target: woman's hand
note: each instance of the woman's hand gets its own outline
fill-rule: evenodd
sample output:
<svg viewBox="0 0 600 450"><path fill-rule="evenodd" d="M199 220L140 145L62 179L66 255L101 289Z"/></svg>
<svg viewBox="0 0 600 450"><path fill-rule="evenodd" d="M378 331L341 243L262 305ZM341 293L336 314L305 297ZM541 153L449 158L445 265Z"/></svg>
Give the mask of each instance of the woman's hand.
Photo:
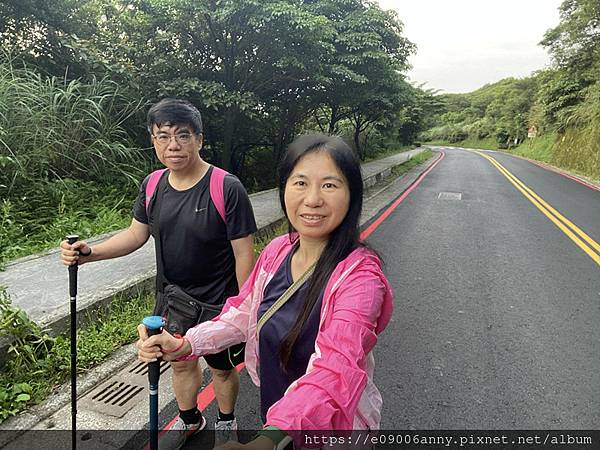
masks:
<svg viewBox="0 0 600 450"><path fill-rule="evenodd" d="M167 361L171 361L183 356L191 354L191 345L188 340L183 337L179 338L173 336L164 329L161 334L148 337L146 328L142 323L136 327L140 338L135 345L138 349L138 359L147 362L153 362L158 360L158 358L162 358Z"/></svg>
<svg viewBox="0 0 600 450"><path fill-rule="evenodd" d="M214 450L274 450L275 445L271 439L265 436L260 436L246 444L241 444L238 442L230 441L218 447L215 447Z"/></svg>

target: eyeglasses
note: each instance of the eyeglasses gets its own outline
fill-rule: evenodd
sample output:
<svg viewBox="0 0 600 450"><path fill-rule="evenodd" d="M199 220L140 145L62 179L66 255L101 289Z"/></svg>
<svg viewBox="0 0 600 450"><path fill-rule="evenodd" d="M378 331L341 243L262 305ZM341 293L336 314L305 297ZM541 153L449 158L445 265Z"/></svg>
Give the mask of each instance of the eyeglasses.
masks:
<svg viewBox="0 0 600 450"><path fill-rule="evenodd" d="M181 133L173 135L168 134L164 133L161 133L157 135L152 135L155 140L159 146L166 146L170 144L172 138L175 138L175 141L180 145L186 145L191 143L193 139L193 134L187 133Z"/></svg>

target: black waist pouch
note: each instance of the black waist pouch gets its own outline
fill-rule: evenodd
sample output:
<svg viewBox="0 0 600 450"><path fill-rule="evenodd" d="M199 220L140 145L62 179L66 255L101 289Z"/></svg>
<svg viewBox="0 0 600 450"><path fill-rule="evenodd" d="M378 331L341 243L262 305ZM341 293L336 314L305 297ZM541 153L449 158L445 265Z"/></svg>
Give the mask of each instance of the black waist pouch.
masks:
<svg viewBox="0 0 600 450"><path fill-rule="evenodd" d="M166 328L169 333L174 334L184 335L187 330L198 324L212 319L220 314L222 306L213 305L202 302L187 294L178 285L168 284L164 289L160 299L157 299L157 303L155 309L155 314L166 317Z"/></svg>

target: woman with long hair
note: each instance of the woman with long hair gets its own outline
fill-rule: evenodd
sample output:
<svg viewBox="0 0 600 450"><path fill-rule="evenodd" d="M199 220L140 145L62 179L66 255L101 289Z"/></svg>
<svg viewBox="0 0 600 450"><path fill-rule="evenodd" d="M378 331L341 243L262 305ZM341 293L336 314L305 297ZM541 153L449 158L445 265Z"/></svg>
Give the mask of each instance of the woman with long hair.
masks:
<svg viewBox="0 0 600 450"><path fill-rule="evenodd" d="M302 430L373 430L379 427L382 398L373 381L374 360L372 350L379 334L386 326L392 314L392 290L382 271L379 257L359 240L359 221L362 207L363 185L359 159L340 137L316 134L300 136L289 147L279 166L278 182L280 202L289 224L289 233L274 239L262 252L251 274L238 295L229 299L218 317L191 329L181 338L166 333L148 338L143 326L139 327L138 356L144 361L183 359L187 356L215 353L236 343L247 341L245 359L249 375L260 388L262 421L266 427L249 444L229 443L220 448L272 449L293 440L298 447L304 445Z"/></svg>

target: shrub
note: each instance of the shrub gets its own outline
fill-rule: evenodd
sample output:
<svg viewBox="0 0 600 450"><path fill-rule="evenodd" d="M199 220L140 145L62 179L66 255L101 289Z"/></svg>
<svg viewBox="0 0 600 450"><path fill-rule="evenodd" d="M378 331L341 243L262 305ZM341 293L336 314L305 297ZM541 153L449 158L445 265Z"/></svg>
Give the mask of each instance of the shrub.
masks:
<svg viewBox="0 0 600 450"><path fill-rule="evenodd" d="M30 254L43 249L56 246L65 233L77 232L87 236L104 233L125 226L129 221L129 211L137 189L137 183L150 169L151 153L134 146L122 124L141 107L140 103L129 102L116 84L108 80L93 80L88 83L61 80L54 77L45 77L25 67L16 68L9 59L0 64L0 266L10 259Z"/></svg>
<svg viewBox="0 0 600 450"><path fill-rule="evenodd" d="M75 80L69 82L52 77L47 78L27 68L15 69L10 61L0 64L0 167L0 193L5 197L13 197L24 187L42 180L59 180L65 178L102 181L116 179L135 184L146 171L144 161L149 160L140 149L132 145L122 125L124 121L140 108L140 103L130 103L121 93L117 85L109 80L94 80L87 84Z"/></svg>

